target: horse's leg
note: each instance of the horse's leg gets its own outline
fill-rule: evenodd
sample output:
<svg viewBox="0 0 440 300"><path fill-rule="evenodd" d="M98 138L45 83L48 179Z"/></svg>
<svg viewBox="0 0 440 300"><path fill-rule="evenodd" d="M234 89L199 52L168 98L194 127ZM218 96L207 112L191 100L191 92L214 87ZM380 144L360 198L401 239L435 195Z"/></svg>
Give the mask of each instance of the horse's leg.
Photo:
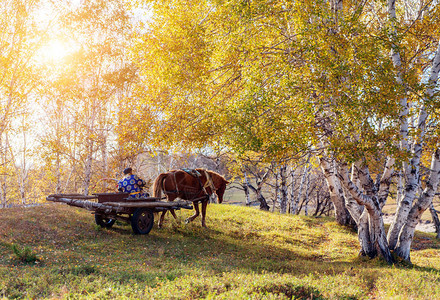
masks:
<svg viewBox="0 0 440 300"><path fill-rule="evenodd" d="M161 228L162 225L164 220L165 215L167 211L168 210L164 210L160 216L160 218L158 224L158 228ZM167 197L167 201L169 202L174 201L177 197L178 196L168 194ZM174 210L172 209L170 209L170 211L174 218L177 219L177 217Z"/></svg>
<svg viewBox="0 0 440 300"><path fill-rule="evenodd" d="M195 211L194 215L186 219L185 222L187 224L193 221L199 214L199 206L198 202L193 202L194 209Z"/></svg>
<svg viewBox="0 0 440 300"><path fill-rule="evenodd" d="M201 221L202 227L207 227L205 222L206 212L207 205L209 200L207 200L202 202L201 215Z"/></svg>
<svg viewBox="0 0 440 300"><path fill-rule="evenodd" d="M171 209L169 210L173 217L177 220L177 216L174 209Z"/></svg>
<svg viewBox="0 0 440 300"><path fill-rule="evenodd" d="M162 226L162 224L164 220L165 215L167 211L165 210L161 213L158 223L158 228L161 228Z"/></svg>

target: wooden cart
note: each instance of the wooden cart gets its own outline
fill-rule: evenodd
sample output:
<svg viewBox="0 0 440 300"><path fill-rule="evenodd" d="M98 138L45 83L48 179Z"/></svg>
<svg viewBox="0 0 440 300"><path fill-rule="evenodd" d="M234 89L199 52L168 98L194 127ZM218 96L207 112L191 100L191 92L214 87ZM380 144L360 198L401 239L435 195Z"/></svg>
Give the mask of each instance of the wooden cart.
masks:
<svg viewBox="0 0 440 300"><path fill-rule="evenodd" d="M86 196L79 194L53 194L46 197L47 201L58 202L65 203L69 205L84 208L94 212L96 225L106 228L112 227L116 220L120 220L130 223L135 234L148 234L152 229L154 222L154 213L171 209L178 210L182 208L187 209L192 209L192 202L183 200L170 202L164 201L160 198L151 197L135 199L128 199L129 193L98 193L90 196Z"/></svg>

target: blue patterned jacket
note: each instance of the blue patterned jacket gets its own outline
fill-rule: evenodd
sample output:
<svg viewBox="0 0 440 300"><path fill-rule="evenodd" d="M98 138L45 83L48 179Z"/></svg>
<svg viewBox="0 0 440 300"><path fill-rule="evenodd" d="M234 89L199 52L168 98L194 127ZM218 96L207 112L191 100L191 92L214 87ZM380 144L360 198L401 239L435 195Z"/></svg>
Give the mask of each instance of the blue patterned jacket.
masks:
<svg viewBox="0 0 440 300"><path fill-rule="evenodd" d="M121 192L130 193L130 194L128 198L137 198L148 197L149 195L148 193L144 193L143 194L142 189L146 184L144 180L133 174L128 176L127 176L118 182L118 190Z"/></svg>

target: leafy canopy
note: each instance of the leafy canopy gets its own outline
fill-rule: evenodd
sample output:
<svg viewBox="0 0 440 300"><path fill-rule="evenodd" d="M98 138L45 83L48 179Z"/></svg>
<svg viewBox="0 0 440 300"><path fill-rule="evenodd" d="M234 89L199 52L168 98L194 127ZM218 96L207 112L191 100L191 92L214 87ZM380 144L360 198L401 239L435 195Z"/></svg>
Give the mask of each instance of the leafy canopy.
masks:
<svg viewBox="0 0 440 300"><path fill-rule="evenodd" d="M421 54L432 53L435 38L439 36L434 21L438 19L438 8L426 11L433 17L410 22L399 19L397 35L390 37L385 6L380 1L365 5L355 2L344 2L343 10L337 10L327 1L174 1L150 1L154 16L146 23L145 32L137 36L137 43L132 52L140 69L142 84L142 101L156 113L155 126L149 141L157 144L178 145L189 148L204 145L223 145L240 154L250 150L262 153L269 158L290 156L313 145L325 135L332 150L351 161L365 155L398 154L400 97L407 96L417 104L425 87L419 83L430 58ZM393 44L402 49L404 88L397 83L397 73L403 71L395 69L388 53Z"/></svg>

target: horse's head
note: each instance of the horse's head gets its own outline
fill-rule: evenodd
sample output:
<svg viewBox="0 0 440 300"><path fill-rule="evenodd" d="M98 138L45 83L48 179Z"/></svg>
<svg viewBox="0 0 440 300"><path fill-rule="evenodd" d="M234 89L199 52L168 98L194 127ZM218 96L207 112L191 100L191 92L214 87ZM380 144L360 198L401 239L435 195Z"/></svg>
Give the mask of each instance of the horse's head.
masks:
<svg viewBox="0 0 440 300"><path fill-rule="evenodd" d="M218 197L218 203L222 203L224 194L225 192L226 186L229 182L222 177L220 175L219 178L214 184L216 188L216 193Z"/></svg>
<svg viewBox="0 0 440 300"><path fill-rule="evenodd" d="M203 169L195 169L198 171L203 174L204 171L206 176L206 177L210 177L214 186L215 192L217 195L218 199L218 203L222 203L224 194L226 189L226 186L229 182L221 175L213 171L211 171Z"/></svg>

